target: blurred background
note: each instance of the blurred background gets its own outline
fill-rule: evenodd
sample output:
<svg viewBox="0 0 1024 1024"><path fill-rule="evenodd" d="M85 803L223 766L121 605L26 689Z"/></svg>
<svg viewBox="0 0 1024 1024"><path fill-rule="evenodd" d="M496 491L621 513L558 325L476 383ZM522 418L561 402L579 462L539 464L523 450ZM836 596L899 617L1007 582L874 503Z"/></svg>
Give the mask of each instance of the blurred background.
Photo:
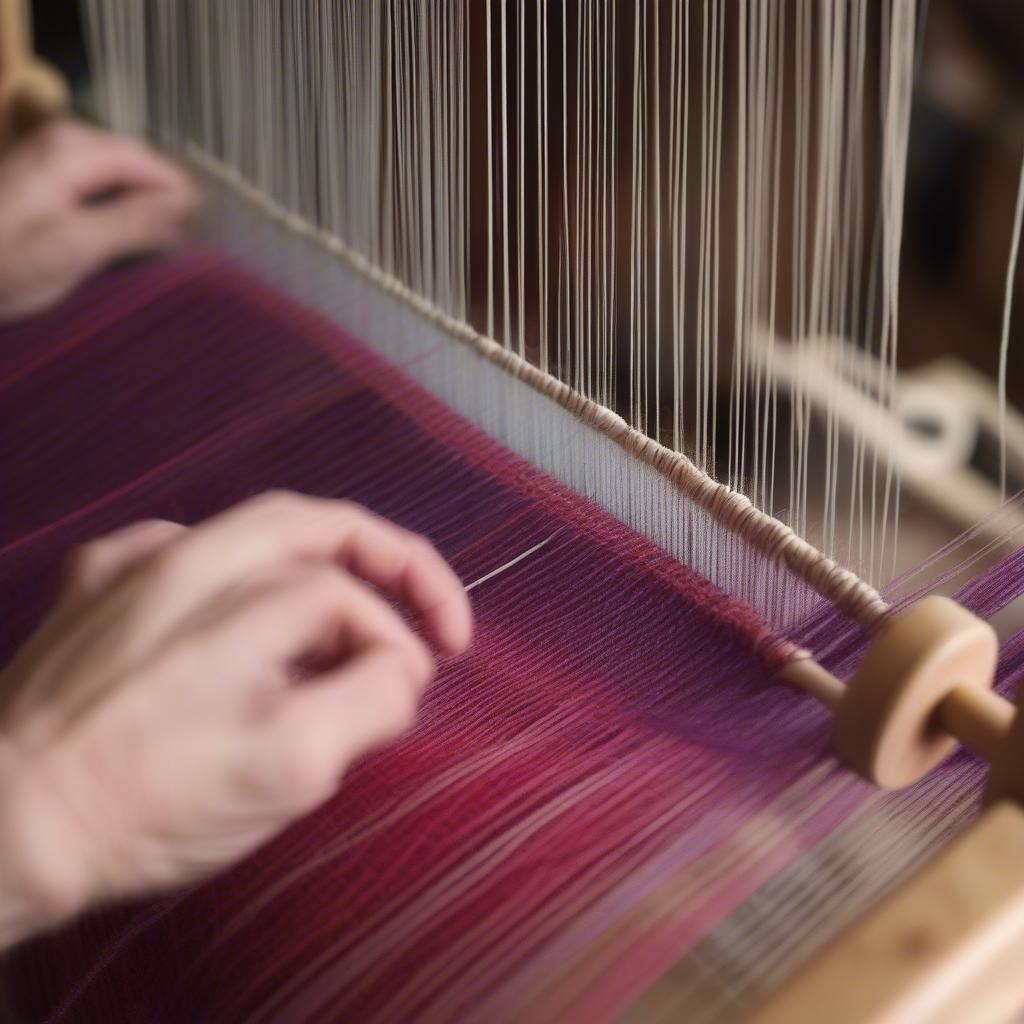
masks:
<svg viewBox="0 0 1024 1024"><path fill-rule="evenodd" d="M906 365L913 365L940 351L955 352L987 374L994 370L1005 281L1010 223L1024 142L1024 4L1017 0L925 0L921 5L923 36L917 80L908 177L901 348ZM37 49L69 77L81 105L89 107L88 71L79 7L67 0L32 0ZM1024 402L1024 318L1018 316L1010 352L1009 388L1018 405Z"/></svg>

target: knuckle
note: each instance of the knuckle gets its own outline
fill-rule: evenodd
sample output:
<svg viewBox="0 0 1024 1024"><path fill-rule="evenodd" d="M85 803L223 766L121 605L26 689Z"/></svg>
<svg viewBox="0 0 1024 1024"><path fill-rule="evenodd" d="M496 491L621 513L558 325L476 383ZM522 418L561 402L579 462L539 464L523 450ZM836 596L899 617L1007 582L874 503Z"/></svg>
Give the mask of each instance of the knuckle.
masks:
<svg viewBox="0 0 1024 1024"><path fill-rule="evenodd" d="M418 559L432 563L440 561L441 557L433 543L427 538L414 533L411 537L410 546L413 553Z"/></svg>
<svg viewBox="0 0 1024 1024"><path fill-rule="evenodd" d="M309 569L309 581L307 585L314 602L325 609L331 609L347 604L352 597L353 585L343 572L331 565L318 565Z"/></svg>
<svg viewBox="0 0 1024 1024"><path fill-rule="evenodd" d="M300 496L294 492L284 489L272 489L255 496L244 503L245 507L259 511L269 510L273 511L295 508L300 502Z"/></svg>
<svg viewBox="0 0 1024 1024"><path fill-rule="evenodd" d="M169 544L159 549L147 559L146 572L147 583L158 591L171 591L188 581L195 574L198 556L194 555L194 548L190 537L185 536L179 544Z"/></svg>
<svg viewBox="0 0 1024 1024"><path fill-rule="evenodd" d="M229 510L224 514L232 520L245 521L255 524L267 525L294 517L303 508L305 499L295 492L283 489L274 489L252 496Z"/></svg>
<svg viewBox="0 0 1024 1024"><path fill-rule="evenodd" d="M137 536L144 536L155 541L162 540L170 541L186 533L188 529L181 524L165 519L154 518L140 521L132 527L133 533Z"/></svg>
<svg viewBox="0 0 1024 1024"><path fill-rule="evenodd" d="M88 582L95 574L102 564L109 548L109 542L101 539L88 542L75 549L70 555L67 562L67 574L70 579L76 582Z"/></svg>
<svg viewBox="0 0 1024 1024"><path fill-rule="evenodd" d="M151 561L151 567L158 578L177 574L181 567L188 564L190 560L191 547L186 536L181 544L166 546L156 552Z"/></svg>
<svg viewBox="0 0 1024 1024"><path fill-rule="evenodd" d="M343 524L349 532L356 529L359 525L375 518L365 507L351 500L342 498L306 498L311 503L311 507L318 509L319 513L327 519Z"/></svg>
<svg viewBox="0 0 1024 1024"><path fill-rule="evenodd" d="M351 595L351 585L341 570L329 564L312 563L305 565L290 566L274 577L275 583L269 592L271 600L280 605L284 604L293 605L307 613L334 612L341 606L346 605Z"/></svg>

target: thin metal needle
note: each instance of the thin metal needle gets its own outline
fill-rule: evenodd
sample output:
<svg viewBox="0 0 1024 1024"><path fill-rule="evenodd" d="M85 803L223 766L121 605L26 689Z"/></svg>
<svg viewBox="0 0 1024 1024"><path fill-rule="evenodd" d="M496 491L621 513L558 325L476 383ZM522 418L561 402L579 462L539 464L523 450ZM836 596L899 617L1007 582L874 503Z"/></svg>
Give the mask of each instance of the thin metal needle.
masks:
<svg viewBox="0 0 1024 1024"><path fill-rule="evenodd" d="M468 592L485 582L502 573L541 549L563 530L560 529L544 540L502 565L494 569L483 576L465 586L465 591Z"/></svg>

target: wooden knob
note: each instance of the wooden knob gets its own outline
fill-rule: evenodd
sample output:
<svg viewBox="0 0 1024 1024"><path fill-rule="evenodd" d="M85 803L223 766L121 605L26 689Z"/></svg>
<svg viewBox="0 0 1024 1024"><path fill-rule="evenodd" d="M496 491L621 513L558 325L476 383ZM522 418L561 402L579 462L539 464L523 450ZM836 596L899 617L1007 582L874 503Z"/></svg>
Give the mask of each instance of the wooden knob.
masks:
<svg viewBox="0 0 1024 1024"><path fill-rule="evenodd" d="M68 107L68 93L64 80L48 66L38 61L33 60L19 65L16 74L0 78L0 151L8 147L46 121L65 113Z"/></svg>
<svg viewBox="0 0 1024 1024"><path fill-rule="evenodd" d="M990 626L948 598L931 595L891 618L871 645L837 706L835 736L837 751L858 772L885 789L907 786L932 770L956 749L957 739L942 728L946 717L939 708L955 693L950 706L957 711L964 707L988 707L984 700L961 699L962 688L992 689L999 644ZM1018 775L1024 789L1024 770Z"/></svg>

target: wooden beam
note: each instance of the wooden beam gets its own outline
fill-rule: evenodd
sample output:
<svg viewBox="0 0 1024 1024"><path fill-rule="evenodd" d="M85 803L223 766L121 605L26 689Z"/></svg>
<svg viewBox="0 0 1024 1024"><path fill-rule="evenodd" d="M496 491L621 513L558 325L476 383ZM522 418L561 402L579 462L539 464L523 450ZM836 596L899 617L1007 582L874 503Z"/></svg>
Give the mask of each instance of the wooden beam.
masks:
<svg viewBox="0 0 1024 1024"><path fill-rule="evenodd" d="M931 860L926 867L834 941L767 1002L746 1019L746 1024L945 1024L981 1020L991 1024L1013 1019L1024 1005L1024 971L1021 967L1021 952L1024 947L1024 809L1010 801L997 804Z"/></svg>

